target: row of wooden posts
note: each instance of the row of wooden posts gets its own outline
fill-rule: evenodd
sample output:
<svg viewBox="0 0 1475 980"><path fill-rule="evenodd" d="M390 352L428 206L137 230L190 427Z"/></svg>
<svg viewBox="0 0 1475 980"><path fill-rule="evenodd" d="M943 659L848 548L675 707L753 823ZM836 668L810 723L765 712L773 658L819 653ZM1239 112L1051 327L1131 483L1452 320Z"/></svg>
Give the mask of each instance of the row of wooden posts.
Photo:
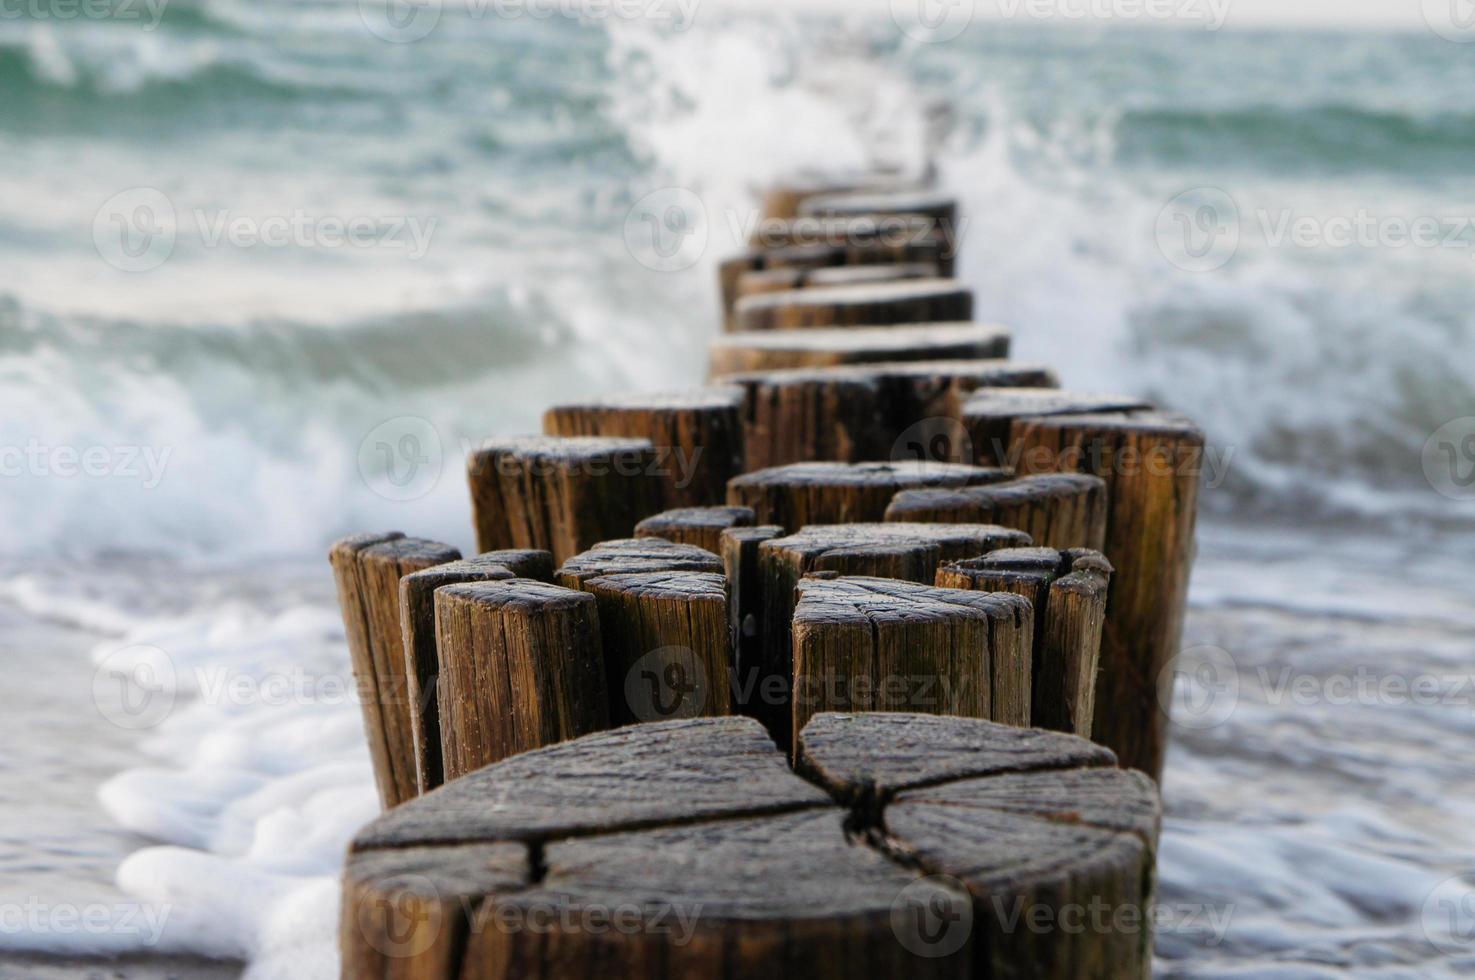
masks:
<svg viewBox="0 0 1475 980"><path fill-rule="evenodd" d="M451 546L388 532L340 540L331 552L385 818L444 828L464 812L451 790L515 762L518 755L633 723L748 715L804 770L804 737L835 712L925 713L1013 726L984 740L1039 738L1038 728L1093 739L1122 765L1160 779L1167 729L1157 684L1178 643L1190 562L1204 436L1192 423L1130 396L1062 390L1049 368L1009 361L1009 332L973 321L973 295L952 274L956 206L948 197L873 183L805 182L768 195L763 241L720 267L725 334L714 342L707 387L558 404L546 411L543 435L488 441L467 462L479 555L465 559ZM359 922L345 909L345 975L395 975ZM1151 950L1139 943L1134 955L1080 976L1142 976ZM554 831L502 838L488 831L454 840L519 841L537 856ZM1156 816L1144 852L1111 872L1151 876ZM385 861L371 827L361 860ZM351 865L347 896L360 901L366 888ZM394 846L444 843L444 829ZM1095 963L1104 948L1058 952ZM750 949L754 973L778 962ZM593 975L549 966L545 976ZM451 975L439 966L414 976Z"/></svg>

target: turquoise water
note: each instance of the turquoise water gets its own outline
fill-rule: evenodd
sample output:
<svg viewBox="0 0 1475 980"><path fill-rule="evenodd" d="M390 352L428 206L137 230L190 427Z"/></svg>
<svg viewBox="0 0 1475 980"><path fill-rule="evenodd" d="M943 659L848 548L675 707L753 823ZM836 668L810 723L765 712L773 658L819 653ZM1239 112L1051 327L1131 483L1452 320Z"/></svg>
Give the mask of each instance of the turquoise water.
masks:
<svg viewBox="0 0 1475 980"><path fill-rule="evenodd" d="M496 18L449 7L424 40L394 45L372 34L357 3L244 2L168 3L161 23L0 19L0 150L10 164L0 206L0 446L147 448L166 461L160 480L12 475L4 506L27 517L9 547L22 551L161 550L195 555L267 550L310 554L346 528L392 522L463 541L468 516L457 470L466 443L533 427L551 393L684 385L701 373L714 318L713 265L742 233L760 182L802 166L886 162L917 170L930 160L967 208L962 275L978 290L980 315L1015 327L1018 355L1057 364L1068 386L1141 392L1196 416L1234 461L1212 508L1440 524L1469 520L1471 504L1431 494L1418 462L1425 439L1475 404L1474 179L1465 165L1475 140L1475 50L1433 36L1079 29L979 22L947 44L910 42L887 19L735 15L704 8L684 32L633 21ZM441 480L415 500L384 500L359 473L358 447L381 423L410 416L434 428ZM702 247L681 271L657 272L627 245L627 216L650 193L674 186L695 196ZM1239 218L1233 256L1209 273L1181 269L1164 205L1185 193L1230 200ZM1440 222L1439 248L1372 242L1295 244L1286 222L1355 220ZM122 271L117 238L145 192L162 194L172 233L167 257L144 271ZM333 245L323 223L366 221L368 245ZM306 231L260 240L295 219Z"/></svg>

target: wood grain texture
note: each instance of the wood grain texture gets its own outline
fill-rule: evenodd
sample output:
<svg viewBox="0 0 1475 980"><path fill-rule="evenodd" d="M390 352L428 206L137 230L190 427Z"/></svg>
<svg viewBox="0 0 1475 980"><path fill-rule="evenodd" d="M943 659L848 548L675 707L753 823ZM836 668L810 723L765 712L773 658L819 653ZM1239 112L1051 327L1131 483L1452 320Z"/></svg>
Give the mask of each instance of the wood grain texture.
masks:
<svg viewBox="0 0 1475 980"><path fill-rule="evenodd" d="M589 579L607 575L632 573L678 571L724 573L724 567L719 556L692 545L674 543L660 538L634 538L607 541L567 560L555 573L556 583L570 589L581 590Z"/></svg>
<svg viewBox="0 0 1475 980"><path fill-rule="evenodd" d="M647 439L655 448L667 507L719 505L725 498L726 481L741 472L745 460L743 418L744 391L734 387L715 387L679 392L615 396L589 402L556 405L544 412L544 433L556 436L603 436Z"/></svg>
<svg viewBox="0 0 1475 980"><path fill-rule="evenodd" d="M1103 551L1113 568L1101 649L1101 668L1094 719L1094 739L1113 749L1125 764L1159 779L1167 745L1167 706L1159 703L1157 678L1178 651L1194 544L1194 534L1204 446L1203 432L1186 420L1176 416L1139 412L1128 415L1059 415L1015 420L1011 437L1022 473L1079 471L1102 477L1108 484L1107 532Z"/></svg>
<svg viewBox="0 0 1475 980"><path fill-rule="evenodd" d="M795 462L827 461L856 462L916 457L915 441L931 441L929 423L944 420L959 428L956 419L965 401L978 389L1017 386L1041 387L1056 384L1054 373L1042 366L1001 360L945 361L907 361L745 373L726 376L725 383L741 386L747 393L745 427L748 471ZM924 459L940 459L924 446Z"/></svg>
<svg viewBox="0 0 1475 980"><path fill-rule="evenodd" d="M931 713L989 719L1019 727L1030 724L1034 615L1029 601L1020 595L973 592L878 578L848 577L831 580L801 580L793 621L792 731L801 731L815 713L867 711Z"/></svg>
<svg viewBox="0 0 1475 980"><path fill-rule="evenodd" d="M609 710L599 625L594 596L525 578L491 582L447 585L434 591L436 639L442 665L438 687L444 772L447 781L514 754L583 735L609 726Z"/></svg>
<svg viewBox="0 0 1475 980"><path fill-rule="evenodd" d="M658 572L600 576L586 580L582 587L597 599L612 723L616 726L637 722L730 714L731 687L730 672L731 644L727 581L724 574L700 572Z"/></svg>
<svg viewBox="0 0 1475 980"><path fill-rule="evenodd" d="M1029 388L1022 386L1000 387L976 389L965 401L960 411L960 417L969 437L969 456L961 460L982 465L1000 465L1018 469L1011 448L1011 431L1015 419L1069 414L1099 414L1136 411L1150 408L1149 403L1128 395L1061 390L1052 386Z"/></svg>
<svg viewBox="0 0 1475 980"><path fill-rule="evenodd" d="M759 550L764 542L785 536L785 529L776 524L728 529L721 536L721 553L728 583L733 648L732 669L734 703L749 704L758 693L746 686L760 675L766 637L763 625L764 584Z"/></svg>
<svg viewBox="0 0 1475 980"><path fill-rule="evenodd" d="M405 655L400 600L400 580L404 575L461 558L458 550L445 544L391 532L357 535L335 542L329 553L345 628L381 805L387 809L418 794L416 753L411 714L414 698L411 674Z"/></svg>
<svg viewBox="0 0 1475 980"><path fill-rule="evenodd" d="M941 564L936 581L939 586L988 592L1011 592L1028 598L1035 613L1031 720L1032 725L1091 737L1098 673L1100 644L1112 566L1099 552L1086 549L1029 548L999 550L979 558Z"/></svg>
<svg viewBox="0 0 1475 980"><path fill-rule="evenodd" d="M758 547L762 602L758 625L763 637L758 663L745 665L734 681L739 710L762 720L782 747L789 747L792 727L790 691L793 680L793 618L800 579L817 575L875 577L932 585L940 561L982 555L999 548L1020 547L1030 543L1024 532L987 525L962 525L881 523L811 526L791 535L762 542Z"/></svg>
<svg viewBox="0 0 1475 980"><path fill-rule="evenodd" d="M408 690L411 751L414 755L417 794L433 789L444 781L437 682L441 669L436 641L433 594L435 589L445 585L479 581L497 581L519 577L551 582L553 570L551 553L527 549L485 553L463 561L453 561L406 575L400 581L400 613Z"/></svg>
<svg viewBox="0 0 1475 980"><path fill-rule="evenodd" d="M716 380L735 373L904 361L973 360L1003 359L1009 357L1011 337L1007 328L991 324L971 323L941 323L880 327L851 327L797 331L762 331L728 334L714 339L710 345L710 377Z"/></svg>
<svg viewBox="0 0 1475 980"><path fill-rule="evenodd" d="M601 541L629 536L639 520L662 509L666 484L659 472L662 464L654 445L647 439L587 437L524 437L490 442L468 457L468 475L479 550L537 549L550 551L559 562Z"/></svg>
<svg viewBox="0 0 1475 980"><path fill-rule="evenodd" d="M942 463L902 462L851 463L825 462L797 463L747 473L730 480L727 491L730 504L751 507L758 522L798 528L806 525L879 522L886 518L888 507L900 491L927 488L957 489L1007 481L1013 474L1008 471ZM957 523L1004 523L993 521L961 521Z"/></svg>
<svg viewBox="0 0 1475 980"><path fill-rule="evenodd" d="M1054 548L1102 548L1106 536L1107 494L1105 481L1086 474L1039 474L977 487L907 489L896 493L883 514L887 521L997 524L1026 531L1038 545Z"/></svg>
<svg viewBox="0 0 1475 980"><path fill-rule="evenodd" d="M887 283L802 289L739 297L734 306L733 326L739 331L786 330L841 326L879 326L910 323L946 321L971 321L973 316L973 292L956 280L938 278Z"/></svg>
<svg viewBox="0 0 1475 980"><path fill-rule="evenodd" d="M721 554L721 534L729 528L751 526L757 522L751 508L739 506L713 506L668 510L645 519L635 527L636 538L652 537L661 538L674 543L692 545L716 554Z"/></svg>
<svg viewBox="0 0 1475 980"><path fill-rule="evenodd" d="M1120 914L1103 928L1071 929L1067 917L1076 904L1144 915L1151 895L1159 810L1151 781L1110 767L1111 754L1078 738L964 718L899 714L818 715L800 736L801 768L821 788L793 774L751 719L721 718L631 726L516 756L443 787L376 820L355 839L345 875L341 936L344 980L485 978L656 978L721 976L1142 978L1150 965L1151 929L1129 930Z"/></svg>

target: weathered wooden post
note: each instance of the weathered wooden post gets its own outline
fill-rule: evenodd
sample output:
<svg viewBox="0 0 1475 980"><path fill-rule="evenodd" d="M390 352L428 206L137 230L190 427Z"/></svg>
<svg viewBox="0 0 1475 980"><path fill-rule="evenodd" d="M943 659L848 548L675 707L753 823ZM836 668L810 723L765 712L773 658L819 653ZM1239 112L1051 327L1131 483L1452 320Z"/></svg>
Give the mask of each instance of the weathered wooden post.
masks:
<svg viewBox="0 0 1475 980"><path fill-rule="evenodd" d="M1009 447L1021 474L1079 471L1101 477L1108 484L1108 516L1104 553L1114 568L1101 650L1102 672L1092 737L1115 751L1125 764L1160 779L1166 747L1167 716L1158 699L1158 677L1177 652L1186 600L1204 448L1203 432L1183 418L1155 413L1137 412L1117 415L1058 415L1015 418Z"/></svg>
<svg viewBox="0 0 1475 980"><path fill-rule="evenodd" d="M731 697L730 659L731 647L727 586L724 574L680 571L606 575L588 579L582 586L597 599L608 682L611 723L616 726L637 722L729 714Z"/></svg>
<svg viewBox="0 0 1475 980"><path fill-rule="evenodd" d="M1114 767L1110 752L1067 735L929 714L818 714L799 736L801 776L791 771L758 726L744 718L707 718L633 726L506 758L365 826L351 846L340 908L343 980L450 980L454 977L555 980L598 975L660 980L699 976L914 977L931 979L1017 976L1138 980L1150 971L1152 887L1160 808L1149 780ZM1079 928L1082 909L1102 910L1100 920Z"/></svg>
<svg viewBox="0 0 1475 980"><path fill-rule="evenodd" d="M824 574L874 577L933 584L940 561L979 556L1000 548L1022 547L1030 543L1027 533L990 525L960 525L883 523L811 526L785 537L769 539L757 545L762 596L760 622L763 638L758 661L736 678L739 709L762 720L782 747L789 747L791 724L789 692L793 679L792 625L798 585L804 577Z"/></svg>
<svg viewBox="0 0 1475 980"><path fill-rule="evenodd" d="M914 263L875 263L863 265L806 267L802 266L781 267L746 271L739 276L736 285L736 299L754 295L803 289L893 282L914 279L935 279L940 277L940 270L936 262Z"/></svg>
<svg viewBox="0 0 1475 980"><path fill-rule="evenodd" d="M903 326L820 328L798 331L757 331L724 335L712 340L710 377L716 380L737 373L905 361L996 360L1009 357L1011 335L1005 327L978 323L941 323Z"/></svg>
<svg viewBox="0 0 1475 980"><path fill-rule="evenodd" d="M981 485L952 488L905 489L896 494L885 511L886 521L988 523L1023 529L1040 545L1052 548L1103 548L1105 538L1107 509L1106 483L1097 477L1077 473L1059 474L1050 473Z"/></svg>
<svg viewBox="0 0 1475 980"><path fill-rule="evenodd" d="M637 538L603 542L567 560L555 571L555 582L567 588L581 590L589 579L606 575L679 571L690 572L723 573L724 569L720 557L695 546L675 543L661 538Z"/></svg>
<svg viewBox="0 0 1475 980"><path fill-rule="evenodd" d="M847 577L829 581L809 579L800 582L793 622L793 685L791 699L792 732L799 733L815 713L830 711L912 711L982 718L1018 726L1030 725L1034 614L1029 600L1017 594L972 592L881 578Z"/></svg>
<svg viewBox="0 0 1475 980"><path fill-rule="evenodd" d="M419 793L411 711L414 700L404 649L400 607L400 580L404 575L461 558L457 548L424 539L406 537L400 532L357 534L334 543L329 553L364 717L364 725L381 804L388 809Z"/></svg>
<svg viewBox="0 0 1475 980"><path fill-rule="evenodd" d="M1055 387L993 386L974 390L965 401L959 414L970 441L971 457L960 461L985 465L1014 466L1011 454L1011 434L1014 419L1067 415L1113 413L1150 409L1149 404L1133 396L1061 390Z"/></svg>
<svg viewBox="0 0 1475 980"><path fill-rule="evenodd" d="M821 524L875 523L886 519L887 508L898 493L926 488L965 488L1006 481L1013 475L1009 470L903 460L898 462L844 463L829 462L797 463L750 472L728 482L728 502L752 508L757 522L795 528ZM1016 525L993 520L956 522Z"/></svg>
<svg viewBox="0 0 1475 980"><path fill-rule="evenodd" d="M653 444L647 439L584 437L524 437L493 441L471 455L468 461L468 474L479 550L490 551L519 548L549 550L559 562L601 541L630 536L637 521L664 508L665 482L660 473L661 460Z"/></svg>
<svg viewBox="0 0 1475 980"><path fill-rule="evenodd" d="M1091 737L1101 636L1104 623L1111 566L1099 552L1086 549L1057 550L1045 547L997 550L980 558L944 563L938 568L937 586L994 593L1011 592L1028 598L1034 609L1031 725Z"/></svg>
<svg viewBox="0 0 1475 980"><path fill-rule="evenodd" d="M721 553L728 583L732 646L733 703L748 706L764 694L752 686L762 677L763 649L767 634L763 624L764 585L760 557L760 548L764 542L785 536L785 529L775 525L731 528L721 534ZM773 696L781 697L781 689Z"/></svg>
<svg viewBox="0 0 1475 980"><path fill-rule="evenodd" d="M785 330L841 326L880 326L894 324L959 321L971 321L973 316L973 292L954 279L921 279L876 284L814 288L760 294L739 298L734 305L734 325L738 331Z"/></svg>
<svg viewBox="0 0 1475 980"><path fill-rule="evenodd" d="M549 745L608 727L609 715L605 670L595 598L591 595L528 579L447 585L434 591L436 637L442 667L439 703L445 776L447 781L519 752Z"/></svg>
<svg viewBox="0 0 1475 980"><path fill-rule="evenodd" d="M636 538L652 537L661 538L675 543L693 545L715 554L721 554L721 534L729 528L751 526L757 522L751 508L740 506L714 506L709 507L681 508L662 512L645 519L636 526L635 533Z"/></svg>
<svg viewBox="0 0 1475 980"><path fill-rule="evenodd" d="M917 447L906 445L905 435L926 436L922 422L956 419L972 393L981 388L1052 385L1057 382L1053 373L1043 366L1000 360L972 361L910 361L743 373L727 376L723 382L742 387L746 393L745 439L748 471L791 463L818 461L862 462L890 459L897 454L915 454Z"/></svg>
<svg viewBox="0 0 1475 980"><path fill-rule="evenodd" d="M440 586L481 581L499 581L519 577L549 582L553 575L552 555L545 551L517 550L485 553L466 560L450 562L407 574L400 581L400 614L408 689L411 752L414 756L417 795L444 783L438 686L441 666L436 640L433 592Z"/></svg>
<svg viewBox="0 0 1475 980"><path fill-rule="evenodd" d="M744 464L743 391L735 387L718 387L681 392L621 395L583 403L556 405L544 414L544 429L549 435L642 438L650 441L657 450L657 471L664 477L667 507L719 505L725 498L726 481L741 472Z"/></svg>

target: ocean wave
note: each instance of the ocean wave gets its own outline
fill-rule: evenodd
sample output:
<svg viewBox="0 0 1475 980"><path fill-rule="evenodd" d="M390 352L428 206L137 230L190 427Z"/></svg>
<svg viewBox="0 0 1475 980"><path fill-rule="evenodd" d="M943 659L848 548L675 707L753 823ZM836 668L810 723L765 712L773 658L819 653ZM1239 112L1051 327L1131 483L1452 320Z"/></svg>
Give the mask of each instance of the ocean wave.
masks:
<svg viewBox="0 0 1475 980"><path fill-rule="evenodd" d="M1164 165L1204 164L1250 166L1267 169L1289 166L1320 173L1339 173L1374 170L1465 173L1475 144L1475 113L1443 111L1428 113L1339 104L1291 106L1261 104L1234 108L1158 107L1125 111L1116 122L1114 133L1122 162Z"/></svg>

